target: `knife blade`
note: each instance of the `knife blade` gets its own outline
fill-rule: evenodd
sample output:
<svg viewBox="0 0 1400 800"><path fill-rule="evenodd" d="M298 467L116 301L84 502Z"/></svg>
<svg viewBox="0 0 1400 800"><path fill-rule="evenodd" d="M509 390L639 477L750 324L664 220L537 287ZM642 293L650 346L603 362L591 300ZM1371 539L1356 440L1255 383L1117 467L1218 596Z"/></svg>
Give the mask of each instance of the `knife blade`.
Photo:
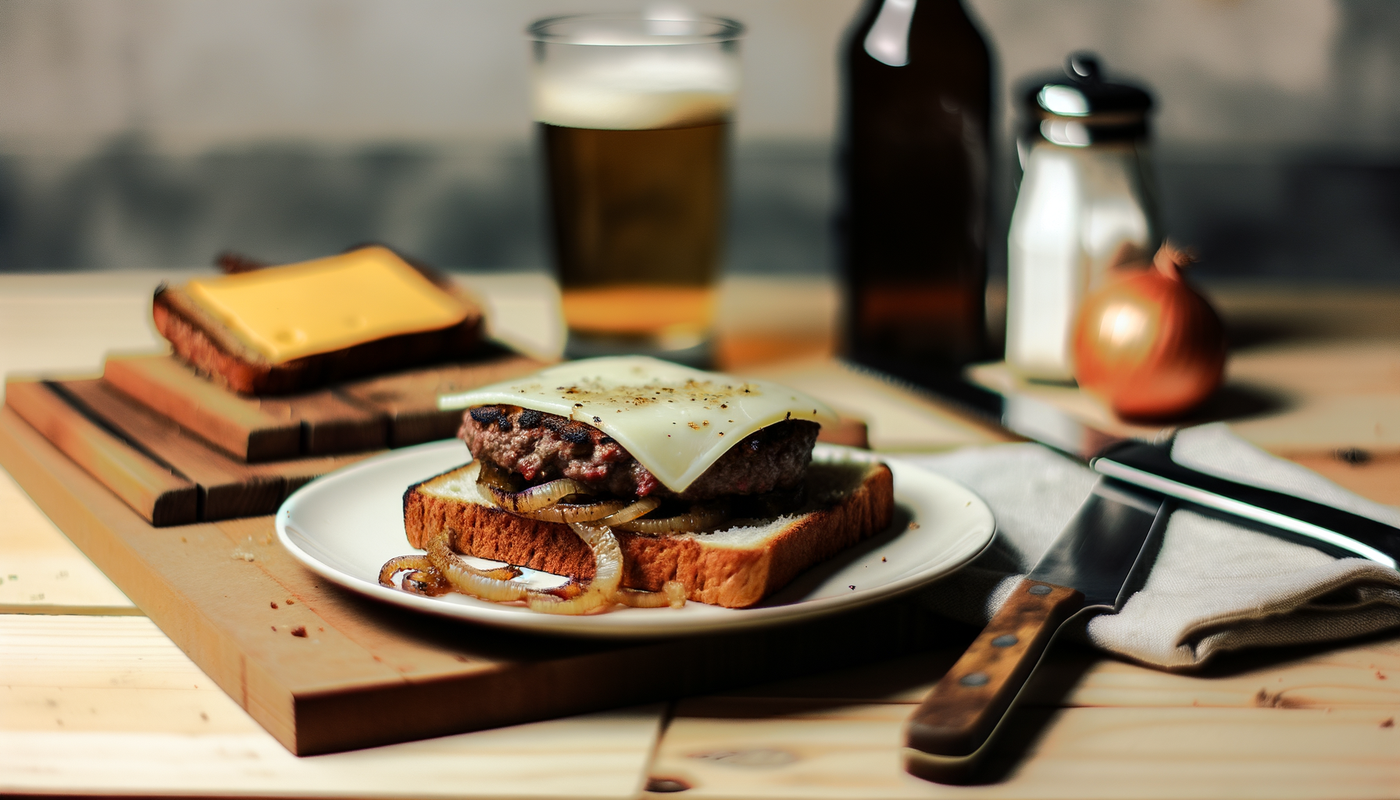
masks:
<svg viewBox="0 0 1400 800"><path fill-rule="evenodd" d="M916 775L938 778L951 766L975 760L1014 703L1058 631L1073 617L1119 610L1150 563L1173 503L1164 496L1101 477L1086 501L1024 580L1018 585L976 640L924 699L906 726L904 756L906 770Z"/></svg>
<svg viewBox="0 0 1400 800"><path fill-rule="evenodd" d="M1052 404L1024 394L995 391L973 383L956 373L933 370L912 371L889 364L870 365L852 364L856 368L957 406L1010 432L1048 446L1087 463L1095 472L1175 498L1187 505L1257 523L1264 532L1285 537L1339 555L1365 558L1395 569L1400 562L1400 528L1324 504L1210 475L1177 463L1171 457L1171 438L1148 442L1102 431L1078 420Z"/></svg>

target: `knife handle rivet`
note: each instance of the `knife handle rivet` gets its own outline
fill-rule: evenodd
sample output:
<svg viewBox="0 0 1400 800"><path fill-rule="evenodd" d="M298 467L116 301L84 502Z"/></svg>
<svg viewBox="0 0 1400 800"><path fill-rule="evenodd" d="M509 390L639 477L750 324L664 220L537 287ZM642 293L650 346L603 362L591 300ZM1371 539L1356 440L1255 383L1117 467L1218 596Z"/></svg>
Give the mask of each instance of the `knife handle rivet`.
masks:
<svg viewBox="0 0 1400 800"><path fill-rule="evenodd" d="M960 684L967 687L979 687L987 684L990 680L988 674L981 672L975 672L964 676L958 680Z"/></svg>
<svg viewBox="0 0 1400 800"><path fill-rule="evenodd" d="M1039 596L1048 595L1051 591L1051 587L1043 584L1037 584L1031 586L1028 590L1029 594Z"/></svg>
<svg viewBox="0 0 1400 800"><path fill-rule="evenodd" d="M994 647L1003 648L1007 648L1017 644L1019 640L1017 636L1013 634L1005 634L994 638L991 643Z"/></svg>

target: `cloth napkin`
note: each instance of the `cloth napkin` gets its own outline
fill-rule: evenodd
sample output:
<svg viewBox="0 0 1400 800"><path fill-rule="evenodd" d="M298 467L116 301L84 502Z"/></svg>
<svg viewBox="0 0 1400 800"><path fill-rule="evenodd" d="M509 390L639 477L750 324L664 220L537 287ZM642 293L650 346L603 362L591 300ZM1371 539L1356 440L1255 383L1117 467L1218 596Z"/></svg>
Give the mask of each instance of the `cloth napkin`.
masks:
<svg viewBox="0 0 1400 800"><path fill-rule="evenodd" d="M1361 558L1338 559L1321 551L1179 507L1170 517L1151 573L1118 613L1095 616L1075 632L1099 648L1152 666L1185 670L1202 664L1218 653L1249 648L1339 640L1400 626L1400 572ZM968 486L989 504L997 520L997 535L989 549L968 566L927 590L926 601L939 612L970 623L985 624L1037 561L1087 497L1098 476L1082 465L1037 444L1008 444L902 459ZM1393 525L1400 525L1400 511L1354 495L1301 466L1267 454L1234 435L1223 423L1180 430L1171 451L1175 461L1203 472L1321 502Z"/></svg>

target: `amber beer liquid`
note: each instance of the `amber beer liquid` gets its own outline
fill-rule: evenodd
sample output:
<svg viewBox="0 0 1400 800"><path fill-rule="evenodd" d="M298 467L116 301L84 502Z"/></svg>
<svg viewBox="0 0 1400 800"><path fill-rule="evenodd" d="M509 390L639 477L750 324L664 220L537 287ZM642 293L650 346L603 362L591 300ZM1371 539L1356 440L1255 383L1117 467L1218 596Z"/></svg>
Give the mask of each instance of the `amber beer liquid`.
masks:
<svg viewBox="0 0 1400 800"><path fill-rule="evenodd" d="M584 15L541 20L528 29L534 40L533 103L546 165L555 266L569 335L568 356L633 352L701 359L712 328L724 226L726 149L738 79L737 39L743 29L737 22L716 18L660 19L623 15Z"/></svg>
<svg viewBox="0 0 1400 800"><path fill-rule="evenodd" d="M712 324L716 281L722 243L724 206L724 159L729 126L726 119L703 124L647 130L613 130L578 128L539 123L547 157L556 264L566 321L572 335L597 338L635 339L638 346L651 345L666 349L693 346L703 341Z"/></svg>

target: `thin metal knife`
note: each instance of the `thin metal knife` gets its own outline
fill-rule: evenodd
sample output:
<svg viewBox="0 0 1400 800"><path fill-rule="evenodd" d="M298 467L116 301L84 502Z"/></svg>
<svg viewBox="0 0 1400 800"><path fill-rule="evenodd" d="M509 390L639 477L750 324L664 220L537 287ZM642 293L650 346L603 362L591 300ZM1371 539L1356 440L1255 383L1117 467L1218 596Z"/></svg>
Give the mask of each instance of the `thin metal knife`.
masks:
<svg viewBox="0 0 1400 800"><path fill-rule="evenodd" d="M1170 441L1146 442L1100 431L1077 420L1051 404L1023 394L996 392L972 383L955 374L929 370L913 373L896 365L875 365L874 376L903 383L915 391L930 393L990 421L1011 432L1083 460L1097 472L1180 500L1188 504L1261 524L1260 530L1293 539L1336 555L1365 558L1395 569L1400 561L1400 529L1369 518L1309 500L1212 476L1179 464L1170 457ZM877 369L893 367L897 373L884 373ZM872 369L858 364L856 369Z"/></svg>
<svg viewBox="0 0 1400 800"><path fill-rule="evenodd" d="M904 753L905 768L913 774L938 780L951 767L973 761L1001 723L1062 625L1077 615L1118 611L1134 589L1141 570L1149 568L1172 504L1166 497L1102 477L1069 524L964 654L924 699L907 725Z"/></svg>

